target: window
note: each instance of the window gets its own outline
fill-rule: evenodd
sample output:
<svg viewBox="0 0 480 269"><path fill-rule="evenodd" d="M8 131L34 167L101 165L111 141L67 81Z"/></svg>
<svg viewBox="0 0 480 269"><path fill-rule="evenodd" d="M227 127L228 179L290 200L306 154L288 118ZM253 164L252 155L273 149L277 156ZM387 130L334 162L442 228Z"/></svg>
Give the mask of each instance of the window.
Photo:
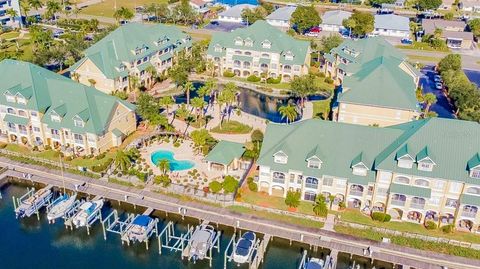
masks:
<svg viewBox="0 0 480 269"><path fill-rule="evenodd" d="M294 183L295 178L295 174L290 174L290 183Z"/></svg>
<svg viewBox="0 0 480 269"><path fill-rule="evenodd" d="M74 125L77 127L82 127L82 128L84 127L84 123L83 120L78 119L74 119Z"/></svg>
<svg viewBox="0 0 480 269"><path fill-rule="evenodd" d="M446 182L441 180L437 180L434 182L434 186L432 186L436 189L440 189L443 190L445 187Z"/></svg>
<svg viewBox="0 0 480 269"><path fill-rule="evenodd" d="M139 65L143 62L142 61L141 59L136 61L138 62L135 64Z"/></svg>
<svg viewBox="0 0 480 269"><path fill-rule="evenodd" d="M316 197L316 194L312 192L305 192L304 196L304 200L309 201L315 201Z"/></svg>
<svg viewBox="0 0 480 269"><path fill-rule="evenodd" d="M79 141L82 141L83 143L83 136L79 134L74 134L74 139L77 141L75 142Z"/></svg>
<svg viewBox="0 0 480 269"><path fill-rule="evenodd" d="M249 56L251 55L251 52L247 51L243 53L246 55Z"/></svg>
<svg viewBox="0 0 480 269"><path fill-rule="evenodd" d="M460 193L462 189L462 183L456 182L450 182L449 192L454 193Z"/></svg>
<svg viewBox="0 0 480 269"><path fill-rule="evenodd" d="M38 116L37 112L33 111L29 113L31 114L30 115L33 117L37 117Z"/></svg>
<svg viewBox="0 0 480 269"><path fill-rule="evenodd" d="M477 195L480 195L480 188L478 187L469 187L468 189L467 187L466 193Z"/></svg>
<svg viewBox="0 0 480 269"><path fill-rule="evenodd" d="M23 117L27 117L27 115L25 111L23 110L18 110L18 115Z"/></svg>
<svg viewBox="0 0 480 269"><path fill-rule="evenodd" d="M262 42L262 48L269 48L267 49L271 48L271 42L268 40L266 40Z"/></svg>
<svg viewBox="0 0 480 269"><path fill-rule="evenodd" d="M323 180L323 185L326 186L333 186L333 178L327 177L326 176Z"/></svg>
<svg viewBox="0 0 480 269"><path fill-rule="evenodd" d="M305 186L306 188L317 189L318 187L318 179L311 177L307 177L305 183L306 183Z"/></svg>
<svg viewBox="0 0 480 269"><path fill-rule="evenodd" d="M406 177L402 176L397 176L399 177L396 177L394 181L395 183L408 184L410 183L410 179Z"/></svg>
<svg viewBox="0 0 480 269"><path fill-rule="evenodd" d="M429 181L424 179L416 179L415 181L415 185L425 187L429 187Z"/></svg>
<svg viewBox="0 0 480 269"><path fill-rule="evenodd" d="M234 52L235 54L240 55L242 54L242 52L238 50Z"/></svg>
<svg viewBox="0 0 480 269"><path fill-rule="evenodd" d="M270 58L270 55L267 53L262 53L261 56L263 58Z"/></svg>
<svg viewBox="0 0 480 269"><path fill-rule="evenodd" d="M274 162L277 163L286 164L288 160L288 156L284 153L280 151L278 152L274 155Z"/></svg>
<svg viewBox="0 0 480 269"><path fill-rule="evenodd" d="M476 169L472 169L470 173L470 177L478 179L480 179L480 168L474 168Z"/></svg>
<svg viewBox="0 0 480 269"><path fill-rule="evenodd" d="M441 197L437 196L432 196L429 200L429 204L437 206L441 204L440 203Z"/></svg>
<svg viewBox="0 0 480 269"><path fill-rule="evenodd" d="M7 108L7 113L12 114L16 114L15 110L12 108Z"/></svg>
<svg viewBox="0 0 480 269"><path fill-rule="evenodd" d="M38 127L33 127L33 131L36 133L39 133L40 132L40 128Z"/></svg>
<svg viewBox="0 0 480 269"><path fill-rule="evenodd" d="M51 115L51 120L54 122L60 122L61 120L60 116L56 115Z"/></svg>
<svg viewBox="0 0 480 269"><path fill-rule="evenodd" d="M413 159L412 159L408 156L404 156L398 159L398 167L403 168L411 169L413 166Z"/></svg>
<svg viewBox="0 0 480 269"><path fill-rule="evenodd" d="M235 40L235 45L239 46L243 45L243 40L241 38L237 37Z"/></svg>
<svg viewBox="0 0 480 269"><path fill-rule="evenodd" d="M455 208L457 207L458 201L457 199L447 198L445 205L446 207Z"/></svg>
<svg viewBox="0 0 480 269"><path fill-rule="evenodd" d="M354 165L352 172L355 175L362 176L366 176L368 171L366 167L360 164L355 166Z"/></svg>
<svg viewBox="0 0 480 269"><path fill-rule="evenodd" d="M7 102L16 102L15 97L9 94L6 94L6 98Z"/></svg>
<svg viewBox="0 0 480 269"><path fill-rule="evenodd" d="M18 103L21 104L26 104L26 99L22 97L18 97L17 100Z"/></svg>
<svg viewBox="0 0 480 269"><path fill-rule="evenodd" d="M321 168L321 161L317 159L310 159L312 160L308 160L307 166L310 168L319 169Z"/></svg>
<svg viewBox="0 0 480 269"><path fill-rule="evenodd" d="M377 188L376 195L380 196L381 197L386 197L388 192L388 188Z"/></svg>
<svg viewBox="0 0 480 269"><path fill-rule="evenodd" d="M418 163L418 170L425 171L432 171L433 169L433 163L427 162L423 162L423 161Z"/></svg>
<svg viewBox="0 0 480 269"><path fill-rule="evenodd" d="M89 142L95 142L96 140L96 139L95 135L89 134L87 134L87 138Z"/></svg>
<svg viewBox="0 0 480 269"><path fill-rule="evenodd" d="M346 180L341 179L337 179L335 182L335 187L338 188L345 188L347 183Z"/></svg>

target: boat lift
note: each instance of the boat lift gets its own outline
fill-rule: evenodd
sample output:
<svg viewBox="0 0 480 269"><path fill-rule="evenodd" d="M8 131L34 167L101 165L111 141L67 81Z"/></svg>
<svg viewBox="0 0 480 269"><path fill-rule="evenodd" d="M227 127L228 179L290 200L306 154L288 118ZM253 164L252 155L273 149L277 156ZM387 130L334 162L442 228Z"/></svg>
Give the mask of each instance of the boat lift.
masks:
<svg viewBox="0 0 480 269"><path fill-rule="evenodd" d="M213 251L213 249L217 249L217 252L220 253L220 240L221 232L217 231L215 236L208 250L204 259L210 260L209 261L209 266L212 267ZM189 255L191 244L191 235L190 237L187 246L183 249L182 254L182 259L185 257L189 257ZM209 221L205 220L201 223L201 224L196 227L197 228L203 225L208 225ZM196 262L195 260L194 263Z"/></svg>
<svg viewBox="0 0 480 269"><path fill-rule="evenodd" d="M72 208L69 212L69 214L66 214L64 218L65 219L64 224L68 230L69 227L72 231L74 227L73 221L73 219L79 212L79 207L86 201L81 201L83 202L79 202L74 206ZM98 220L102 221L102 216L101 209L96 212L94 217L88 222L86 226L87 230L87 234L90 235L90 227ZM93 199L95 200L102 199L101 197L97 196Z"/></svg>
<svg viewBox="0 0 480 269"><path fill-rule="evenodd" d="M64 221L69 218L74 216L73 215L78 211L78 208L82 202L80 200L76 200L73 204L73 206L67 211L65 213L63 217ZM49 213L52 208L56 203L57 201L61 199L62 196L59 196L52 202L48 205L46 209L47 213ZM49 224L54 224L55 222L55 220L51 221L53 222L49 222Z"/></svg>
<svg viewBox="0 0 480 269"><path fill-rule="evenodd" d="M183 252L187 245L193 233L193 227L188 227L187 232L178 234L175 231L174 223L170 220L168 223L158 236L159 252L160 256L162 253L162 249L167 249L171 251L178 251Z"/></svg>
<svg viewBox="0 0 480 269"><path fill-rule="evenodd" d="M332 256L328 255L327 255L324 261L324 264L323 269L335 269L335 265ZM302 258L298 267L298 269L304 269L308 261L308 254L307 250L304 250L303 253Z"/></svg>
<svg viewBox="0 0 480 269"><path fill-rule="evenodd" d="M26 193L22 196L20 198L12 197L14 209L14 213L20 205L26 200L33 196L36 192L35 188L30 188L32 189L27 189L27 193ZM51 203L51 200L53 196L53 192L52 192L47 196L37 205L35 205L35 214L37 215L37 219L40 220L40 216L39 211L43 206L48 205L48 207ZM54 188L53 187L52 185L49 185L45 188L50 189Z"/></svg>
<svg viewBox="0 0 480 269"><path fill-rule="evenodd" d="M237 246L239 241L242 236L241 232L238 240L236 240L236 235L235 233L227 246L224 253L224 269L228 268L227 267L227 262L229 263L233 261L233 256L236 251ZM249 269L254 269L258 268L258 264L254 262L255 258L259 253L259 247L262 243L262 240L258 239L257 239L255 243L254 242L253 250L247 260Z"/></svg>

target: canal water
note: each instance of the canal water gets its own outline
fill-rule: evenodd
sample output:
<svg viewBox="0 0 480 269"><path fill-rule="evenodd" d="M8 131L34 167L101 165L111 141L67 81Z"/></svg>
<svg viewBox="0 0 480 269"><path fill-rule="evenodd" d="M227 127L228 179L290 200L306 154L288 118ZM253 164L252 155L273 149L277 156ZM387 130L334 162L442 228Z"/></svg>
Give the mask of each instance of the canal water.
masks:
<svg viewBox="0 0 480 269"><path fill-rule="evenodd" d="M279 107L289 104L295 105L298 99L293 97L277 97L271 96L243 87L239 87L236 105L241 111L266 119L272 122L281 123L287 120L283 119L278 111ZM190 98L198 97L197 90L204 84L200 82L194 82L194 89L190 94ZM186 103L186 95L184 94L175 97L176 103ZM308 98L310 100L321 100L325 99L325 96L321 95L313 95ZM206 102L210 101L209 97L205 97ZM216 104L212 109L217 109Z"/></svg>
<svg viewBox="0 0 480 269"><path fill-rule="evenodd" d="M107 240L103 240L103 231L100 223L96 223L88 236L85 229L71 231L64 228L63 221L48 225L44 211L39 222L35 216L19 220L15 219L13 209L12 196L19 197L26 192L26 186L11 185L1 190L3 198L0 202L0 229L1 233L0 254L0 268L19 269L31 268L40 269L62 268L77 269L93 269L116 268L141 269L158 268L179 269L190 268L194 269L209 268L208 263L203 261L192 264L180 258L180 253L163 250L160 256L158 252L158 241L153 239L150 243L150 249L146 251L145 244L138 244L131 246L122 246L119 234L107 233ZM293 243L291 246L287 240L275 239L269 243L264 263L260 268L267 269L289 268L294 269L298 268L303 251L307 246ZM224 249L232 237L233 228L220 226L217 228L222 231L220 254L215 251L212 268L218 269L223 268L223 257ZM135 209L130 205L118 205L118 202L111 202L104 208L103 217L114 209L118 210L120 214L131 213L140 213L144 210L140 208ZM199 220L189 219L182 220L179 216L169 214L167 219L175 222L177 231L186 231L188 225L197 225ZM381 268L392 269L392 265L376 262L372 265L369 260L355 259L356 264L360 265L359 269ZM338 268L347 269L353 263L348 254L341 254ZM323 258L328 254L329 250L321 249L316 252L308 252L313 256ZM160 224L164 226L167 216L161 212L154 212L155 216L162 220ZM228 268L248 268L245 266L238 267L230 263Z"/></svg>

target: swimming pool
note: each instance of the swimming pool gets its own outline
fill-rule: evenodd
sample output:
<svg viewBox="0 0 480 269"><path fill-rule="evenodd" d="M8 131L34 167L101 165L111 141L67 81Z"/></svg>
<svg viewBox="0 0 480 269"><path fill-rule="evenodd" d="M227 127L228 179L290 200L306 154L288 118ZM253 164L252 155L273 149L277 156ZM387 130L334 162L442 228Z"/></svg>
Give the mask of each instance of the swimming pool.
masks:
<svg viewBox="0 0 480 269"><path fill-rule="evenodd" d="M196 165L191 161L187 160L177 160L174 158L174 154L172 151L166 150L160 150L153 152L151 155L151 160L153 164L157 165L157 163L161 160L165 159L169 161L170 165L170 170L173 171L178 171L187 170L192 168Z"/></svg>

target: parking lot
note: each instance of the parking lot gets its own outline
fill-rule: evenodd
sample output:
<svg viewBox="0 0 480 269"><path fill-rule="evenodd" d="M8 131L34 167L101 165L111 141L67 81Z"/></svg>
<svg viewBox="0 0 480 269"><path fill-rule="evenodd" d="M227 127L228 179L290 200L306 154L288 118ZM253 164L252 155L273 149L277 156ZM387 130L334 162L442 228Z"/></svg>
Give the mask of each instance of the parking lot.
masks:
<svg viewBox="0 0 480 269"><path fill-rule="evenodd" d="M437 113L438 117L447 118L455 118L454 114L454 110L445 93L441 90L436 89L435 84L434 77L437 73L433 70L433 66L427 66L421 69L421 73L425 75L421 77L420 82L424 94L433 93L437 98L437 103L432 105L431 110Z"/></svg>
<svg viewBox="0 0 480 269"><path fill-rule="evenodd" d="M226 32L230 32L236 29L241 28L245 28L247 24L229 22L213 21L212 22L204 27L204 29L216 31Z"/></svg>

